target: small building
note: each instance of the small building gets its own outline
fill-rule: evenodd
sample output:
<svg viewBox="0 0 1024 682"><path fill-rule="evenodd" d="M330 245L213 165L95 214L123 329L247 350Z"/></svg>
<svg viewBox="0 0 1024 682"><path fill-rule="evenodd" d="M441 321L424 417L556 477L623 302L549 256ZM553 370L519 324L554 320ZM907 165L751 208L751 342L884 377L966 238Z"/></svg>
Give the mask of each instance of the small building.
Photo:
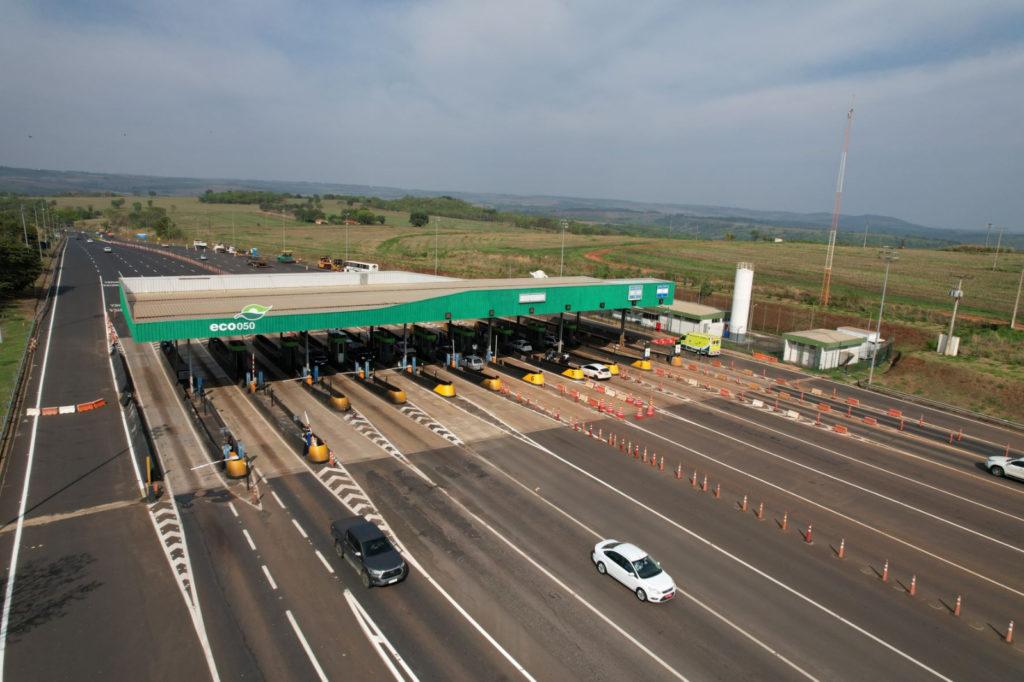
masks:
<svg viewBox="0 0 1024 682"><path fill-rule="evenodd" d="M860 358L860 347L866 342L863 337L835 330L819 329L783 333L784 345L783 360L789 363L821 370L831 369L856 363Z"/></svg>
<svg viewBox="0 0 1024 682"><path fill-rule="evenodd" d="M658 308L662 330L680 336L690 333L700 333L719 337L723 337L724 327L725 311L707 305L677 300L668 305Z"/></svg>
<svg viewBox="0 0 1024 682"><path fill-rule="evenodd" d="M853 336L858 337L862 339L862 343L858 351L858 355L861 360L869 360L874 352L876 347L885 342L884 339L880 339L878 332L854 327L847 327L838 327L837 331Z"/></svg>

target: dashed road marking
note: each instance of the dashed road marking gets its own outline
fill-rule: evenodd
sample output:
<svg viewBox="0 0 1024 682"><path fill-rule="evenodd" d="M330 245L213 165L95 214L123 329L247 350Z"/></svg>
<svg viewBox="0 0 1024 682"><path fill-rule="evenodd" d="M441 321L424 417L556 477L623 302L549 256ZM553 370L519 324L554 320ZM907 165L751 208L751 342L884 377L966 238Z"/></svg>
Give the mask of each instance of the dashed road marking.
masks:
<svg viewBox="0 0 1024 682"><path fill-rule="evenodd" d="M278 587L266 565L261 565L261 568L264 574L272 589L276 591Z"/></svg>
<svg viewBox="0 0 1024 682"><path fill-rule="evenodd" d="M319 550L315 550L315 554L324 566L326 570L330 573L334 574L335 570Z"/></svg>
<svg viewBox="0 0 1024 682"><path fill-rule="evenodd" d="M256 546L252 538L247 529L243 529L242 532L244 536L252 551L257 551Z"/></svg>

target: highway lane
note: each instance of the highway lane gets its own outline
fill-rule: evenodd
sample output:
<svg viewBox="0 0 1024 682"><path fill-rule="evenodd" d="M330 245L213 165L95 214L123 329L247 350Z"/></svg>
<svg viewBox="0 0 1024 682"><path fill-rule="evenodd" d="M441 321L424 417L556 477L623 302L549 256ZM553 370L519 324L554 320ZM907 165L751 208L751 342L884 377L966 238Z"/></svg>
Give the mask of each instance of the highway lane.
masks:
<svg viewBox="0 0 1024 682"><path fill-rule="evenodd" d="M136 677L162 678L172 669L190 676L207 677L209 673L193 629L180 625L189 621L181 598L140 497L139 482L130 458L108 366L98 272L84 243L71 240L66 248L55 303L41 327L53 333L43 334L29 380L27 405L34 406L41 387L41 405L64 405L104 398L107 406L87 413L40 417L36 431L30 417L18 422L12 454L5 463L0 509L5 526L0 539L0 553L8 558L5 579L11 576L10 560L23 498L25 510L14 581L2 674L18 679L53 679L74 675L87 678ZM27 497L22 498L28 473Z"/></svg>
<svg viewBox="0 0 1024 682"><path fill-rule="evenodd" d="M615 679L627 674L653 680L670 674L657 659L682 674L697 679L725 677L745 665L754 665L766 679L788 679L793 670L760 648L753 647L744 665L732 663L728 656L708 653L708 644L723 632L723 623L710 616L700 623L701 644L691 643L692 649L677 639L670 611L646 610L628 592L602 589L589 595L592 586L608 587L589 564L588 550L596 540L519 487L466 459L465 454L376 397L350 386L350 395L358 396L366 417L378 428L441 487L428 483L396 459L362 461L350 467L390 517L411 528L400 536L413 537L422 548L413 550L454 583L451 589L481 609L481 622L492 623L518 659L542 679L573 678ZM512 452L523 447L514 440L500 438ZM544 570L583 596L580 601ZM488 530L484 523L498 530L500 537ZM697 660L687 655L700 651ZM526 558L514 549L525 549Z"/></svg>
<svg viewBox="0 0 1024 682"><path fill-rule="evenodd" d="M821 451L811 442L788 439L784 441L753 423L743 423L717 413L701 413L705 406L697 401L669 409L688 418L689 422L664 423L659 419L647 421L639 429L620 423L595 421L595 428L614 429L618 434L646 430L657 439L628 435L663 454L676 454L690 473L697 466L735 494L751 494L753 504L764 499L775 513L788 509L795 515L802 508L803 518L821 521L822 512L833 510L825 517L844 515L877 530L876 535L888 533L976 571L989 578L980 585L996 615L1005 609L1005 598L1020 592L1017 552L1010 549L1021 545L1020 519L1001 516L998 508L969 507L961 500L943 498L943 489L898 489L886 500L878 497L878 491L885 488L888 475L884 470L860 469L835 456L836 450ZM948 565L937 567L939 574L945 576L950 591L970 589L964 573L950 574ZM852 543L859 529L849 527L833 540L847 537ZM833 435L836 446L856 447L856 442ZM794 465L814 459L814 463L820 475ZM837 476L861 488L845 487L826 477ZM690 447L706 456L671 446L677 443ZM891 548L877 558L896 558ZM940 519L949 519L963 528L941 524ZM916 511L898 506L916 502ZM991 550L985 544L1005 541L1011 548L997 543ZM915 566L920 567L921 556L911 556ZM724 408L736 408L735 403L724 403ZM1011 588L1008 595L995 588ZM869 546L880 538L866 540Z"/></svg>
<svg viewBox="0 0 1024 682"><path fill-rule="evenodd" d="M929 405L866 389L807 372L791 365L758 361L745 354L734 351L725 351L721 358L723 365L741 371L746 369L770 380L781 379L808 392L816 388L828 397L834 390L845 396L853 397L875 412L885 415L889 409L899 410L909 417L906 421L907 425L923 416L925 422L934 428L921 431L930 438L940 440L950 432L959 433L962 428L981 452L987 455L1000 454L1007 445L1016 452L1024 452L1024 431L1007 424L974 418L968 414L943 410ZM618 327L585 319L584 324L600 329L617 337ZM711 358L686 354L683 360L710 367ZM627 329L629 337L650 338L653 333ZM639 355L639 345L634 344L631 350Z"/></svg>
<svg viewBox="0 0 1024 682"><path fill-rule="evenodd" d="M430 679L466 679L482 674L488 678L516 676L508 663L441 598L433 587L416 574L399 586L370 592L363 605L392 641L410 666ZM361 600L366 592L349 566L335 560L328 531L331 520L351 515L335 497L312 473L302 464L297 451L300 441L296 438L293 445L264 420L254 406L243 404L248 399L234 386L223 386L214 395L214 403L238 436L249 444L250 452L258 454L260 468L269 479L269 489L278 496L263 492L263 514L275 513L278 498L306 531L314 547L337 569L337 580ZM202 351L195 357L210 376L218 372L209 365L214 361ZM370 445L360 434L348 431L354 445ZM290 577L294 571L288 563L294 558L281 561L280 571ZM315 402L308 402L302 407L315 415L322 406ZM293 557L292 552L273 542L273 552ZM333 443L343 460L346 443ZM296 395L281 388L281 399ZM444 632L442 648L438 646L438 632ZM228 399L227 392L236 392L237 398ZM268 471L284 472L272 476ZM398 533L403 540L408 534ZM297 395L306 395L299 389Z"/></svg>
<svg viewBox="0 0 1024 682"><path fill-rule="evenodd" d="M634 537L652 537L646 548L656 551L665 563L676 545L654 550L665 542L666 529L657 512L672 522L695 527L721 546L767 570L772 575L785 576L790 583L857 622L914 653L925 662L941 662L941 670L954 673L954 677L965 675L970 668L933 644L936 636L956 642L950 648L978 646L971 629L957 622L947 627L921 601L887 598L888 588L845 562L837 562L819 538L812 550L791 535L765 529L768 522L759 523L731 509L731 502L693 492L687 484L649 467L638 466L611 449L564 428L535 432L531 437L582 469L615 484L651 508L644 514L615 509L615 500L592 492L586 513L592 515L609 507L615 522L623 523L639 517ZM573 498L573 491L588 479L565 470L540 487L548 498L561 504ZM803 633L798 625L790 625L782 629L772 628L766 637L781 633L803 643L799 656L818 651L813 633ZM725 600L725 613L734 615L750 608L747 600L729 601L730 588L707 590L718 600ZM1014 659L1003 656L1004 649L996 639L988 643L986 651L1003 666L1010 666ZM845 673L833 668L832 677L861 677L865 662L851 662ZM694 566L691 552L677 559L697 576L710 569L701 562ZM523 475L537 477L542 465L533 460L523 467ZM715 575L728 568L713 556L704 558ZM741 592L749 588L750 578L737 578L731 590ZM835 661L835 644L821 643L823 655ZM755 601L771 605L772 593L766 592ZM808 617L806 622L823 627L820 614ZM494 459L503 467L514 461L510 456ZM767 613L740 620L760 623ZM837 635L845 648L852 634ZM785 611L791 607L778 603L774 608ZM523 408L513 405L507 416ZM483 393L472 400L484 402ZM915 635L927 631L928 638ZM894 677L891 668L884 676Z"/></svg>
<svg viewBox="0 0 1024 682"><path fill-rule="evenodd" d="M862 462L865 467L883 470L902 485L907 484L910 488L929 487L940 497L952 498L978 506L986 506L999 512L1024 516L1024 487L991 476L980 466L981 458L949 447L937 446L897 431L856 425L845 419L832 416L821 418L822 426L815 426L812 421L813 409L780 402L780 410L795 408L805 419L798 421L785 418L767 409L772 404L767 402L764 410L749 405L750 394L746 403L722 398L672 379L630 371L630 378L640 377L642 384L627 384L627 391L634 386L643 386L642 394L688 401L687 407L706 413L710 419L724 417L739 424L755 425L781 443L813 444L829 461L837 455L846 461ZM844 425L857 437L835 434L830 427L834 424Z"/></svg>

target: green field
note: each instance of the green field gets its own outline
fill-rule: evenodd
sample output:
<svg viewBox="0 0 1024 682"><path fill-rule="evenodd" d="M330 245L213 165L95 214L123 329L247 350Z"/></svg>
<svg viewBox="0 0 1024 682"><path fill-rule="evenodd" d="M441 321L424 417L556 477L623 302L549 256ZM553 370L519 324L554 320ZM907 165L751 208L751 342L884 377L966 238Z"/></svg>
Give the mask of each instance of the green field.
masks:
<svg viewBox="0 0 1024 682"><path fill-rule="evenodd" d="M891 271L887 295L885 335L894 337L905 358L913 358L879 380L901 390L968 405L973 408L1022 419L1020 390L1024 383L1024 332L998 335L987 326L1008 325L1024 254L1002 254L993 270L993 255L903 248ZM876 248L837 246L833 274L833 303L826 312L812 305L819 293L826 248L822 244L739 241L709 241L568 234L565 239L565 274L616 277L648 275L677 281L677 298L695 300L702 281L710 283L714 293L707 301L727 310L736 262L752 262L755 267L753 328L772 332L840 324L869 325L876 315L884 270ZM465 278L523 276L538 268L557 276L561 249L561 234L518 228L508 224L432 217L430 224L419 229L408 224L408 213L373 210L387 219L384 225L317 226L261 211L254 205L205 204L193 197L155 197L154 204L165 208L190 241L194 238L230 243L242 248L257 246L270 258L285 248L311 264L324 255L377 262L384 268L434 272L436 238L438 273ZM963 359L940 358L928 349L947 322L953 304L947 293L955 282L954 275L966 275L959 328ZM58 204L109 206L109 198L61 197ZM958 396L950 386L985 387L985 398ZM345 204L324 200L325 213L340 213ZM149 197L128 197L128 202L146 201ZM958 379L943 383L943 375Z"/></svg>

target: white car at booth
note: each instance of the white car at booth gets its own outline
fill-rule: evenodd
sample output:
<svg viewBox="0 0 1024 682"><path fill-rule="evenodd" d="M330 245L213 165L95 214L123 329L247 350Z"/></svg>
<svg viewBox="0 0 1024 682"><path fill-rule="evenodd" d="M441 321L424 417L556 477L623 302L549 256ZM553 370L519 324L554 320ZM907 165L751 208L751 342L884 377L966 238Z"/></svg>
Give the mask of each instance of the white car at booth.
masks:
<svg viewBox="0 0 1024 682"><path fill-rule="evenodd" d="M598 363L589 363L591 364L582 365L581 368L585 377L587 378L599 380L607 380L611 379L612 375L608 367L605 365Z"/></svg>
<svg viewBox="0 0 1024 682"><path fill-rule="evenodd" d="M592 559L599 573L613 577L633 592L639 601L659 603L674 598L676 586L673 580L652 557L635 545L611 539L598 542L592 554Z"/></svg>

